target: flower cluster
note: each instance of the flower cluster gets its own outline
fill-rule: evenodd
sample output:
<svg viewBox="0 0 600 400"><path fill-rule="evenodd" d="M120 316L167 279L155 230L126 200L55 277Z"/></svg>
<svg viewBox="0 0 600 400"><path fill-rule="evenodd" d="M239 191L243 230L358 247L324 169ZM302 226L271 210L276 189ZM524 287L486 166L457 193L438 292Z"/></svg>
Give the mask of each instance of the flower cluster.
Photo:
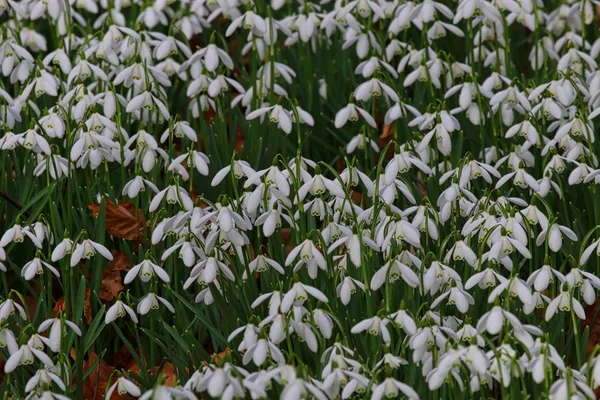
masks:
<svg viewBox="0 0 600 400"><path fill-rule="evenodd" d="M0 0L0 358L4 374L0 391L12 399L112 398L113 394L143 399L261 398L302 399L466 398L522 395L552 399L593 398L600 383L600 347L594 329L600 286L600 142L594 138L600 107L600 40L596 4L588 0L535 1L523 0L400 1L396 0L313 1L249 0Z"/></svg>

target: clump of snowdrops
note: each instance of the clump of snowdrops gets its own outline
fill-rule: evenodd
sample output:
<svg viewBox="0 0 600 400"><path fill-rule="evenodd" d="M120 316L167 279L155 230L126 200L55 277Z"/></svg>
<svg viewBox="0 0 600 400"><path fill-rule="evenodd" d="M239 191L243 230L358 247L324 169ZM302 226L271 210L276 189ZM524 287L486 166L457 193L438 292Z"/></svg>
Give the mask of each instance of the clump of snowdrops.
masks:
<svg viewBox="0 0 600 400"><path fill-rule="evenodd" d="M340 1L140 0L0 0L0 358L3 364L0 392L6 398L48 399L101 398L127 394L141 399L224 398L338 399L527 397L548 399L593 398L600 383L595 306L600 283L600 174L595 119L600 113L599 39L594 1L585 0ZM111 277L122 285L112 297L101 296L105 273L118 255L130 265ZM129 354L137 369L111 364L121 353ZM128 203L130 219L115 220L114 208ZM111 365L109 377L93 379L102 361ZM163 369L168 362L175 372L166 382Z"/></svg>

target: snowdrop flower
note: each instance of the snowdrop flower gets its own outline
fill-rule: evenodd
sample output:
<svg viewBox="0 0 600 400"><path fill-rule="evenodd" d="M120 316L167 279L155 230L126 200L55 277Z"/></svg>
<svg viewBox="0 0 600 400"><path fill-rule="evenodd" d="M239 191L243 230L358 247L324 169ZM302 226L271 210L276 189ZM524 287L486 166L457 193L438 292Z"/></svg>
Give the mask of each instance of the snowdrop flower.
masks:
<svg viewBox="0 0 600 400"><path fill-rule="evenodd" d="M252 34L259 37L263 37L267 29L267 26L264 19L251 11L247 11L246 13L239 17L233 20L226 30L225 35L227 37L232 35L240 26L247 30L251 30Z"/></svg>
<svg viewBox="0 0 600 400"><path fill-rule="evenodd" d="M412 400L417 400L420 398L416 392L409 386L393 378L386 378L383 382L375 386L372 393L370 400L380 400L386 398L390 398L397 397L400 392L409 399Z"/></svg>
<svg viewBox="0 0 600 400"><path fill-rule="evenodd" d="M177 203L186 210L188 211L193 209L193 203L190 197L187 192L183 187L176 185L169 185L169 186L156 194L152 200L149 207L149 211L155 211L159 206L163 199L166 198L166 202L169 204L175 204Z"/></svg>
<svg viewBox="0 0 600 400"><path fill-rule="evenodd" d="M536 291L545 291L550 284L554 283L554 276L558 277L561 283L566 281L566 277L560 272L553 268L548 265L543 265L541 268L535 271L531 274L527 280L527 284L531 286L532 284Z"/></svg>
<svg viewBox="0 0 600 400"><path fill-rule="evenodd" d="M335 127L339 129L345 125L349 121L354 122L358 121L360 115L372 128L376 128L376 123L372 116L368 112L352 103L349 104L336 113L335 120Z"/></svg>
<svg viewBox="0 0 600 400"><path fill-rule="evenodd" d="M600 239L596 239L598 240L593 241L583 252L579 261L580 265L584 265L588 260L591 255L595 252L596 255L600 257Z"/></svg>
<svg viewBox="0 0 600 400"><path fill-rule="evenodd" d="M568 368L563 373L563 378L556 380L550 388L549 395L549 400L557 400L567 398L583 399L586 398L594 398L595 395L593 390L587 385L585 377L575 370Z"/></svg>
<svg viewBox="0 0 600 400"><path fill-rule="evenodd" d="M32 392L36 388L51 387L52 383L55 383L60 389L64 391L66 387L64 383L58 375L45 369L38 369L35 374L35 375L30 378L25 387L25 392ZM66 396L55 395L59 400L66 400ZM65 399L62 398L65 397Z"/></svg>
<svg viewBox="0 0 600 400"><path fill-rule="evenodd" d="M321 334L327 339L331 338L334 326L332 317L326 312L320 309L315 309L313 312L313 317Z"/></svg>
<svg viewBox="0 0 600 400"><path fill-rule="evenodd" d="M518 318L513 314L504 310L499 306L494 306L492 309L481 317L477 325L477 331L480 333L486 331L491 335L495 335L499 333L503 326L506 319L515 329L522 329L522 325Z"/></svg>
<svg viewBox="0 0 600 400"><path fill-rule="evenodd" d="M167 107L160 99L150 92L145 91L131 99L131 101L127 104L126 111L128 113L138 113L142 111L149 111L155 108L157 109L160 115L164 120L168 120L170 118L170 114Z"/></svg>
<svg viewBox="0 0 600 400"><path fill-rule="evenodd" d="M113 393L116 389L116 393L120 396L129 395L136 397L139 397L141 393L140 389L131 381L124 377L119 377L115 382L109 389L106 394L106 398L110 399Z"/></svg>
<svg viewBox="0 0 600 400"><path fill-rule="evenodd" d="M473 297L461 288L463 287L457 286L452 288L436 298L431 305L431 309L433 309L443 301L444 299L448 298L447 305L454 305L462 313L467 313L469 306L475 304L475 301Z"/></svg>
<svg viewBox="0 0 600 400"><path fill-rule="evenodd" d="M121 300L117 300L108 310L105 317L105 324L107 325L114 321L118 318L122 318L127 314L134 323L138 323L137 317L132 309L128 305L124 304Z"/></svg>
<svg viewBox="0 0 600 400"><path fill-rule="evenodd" d="M266 272L270 267L276 271L281 274L285 274L285 272L281 265L274 260L263 255L258 255L253 261L249 263L248 267L250 274L255 272L260 273ZM247 271L244 271L242 278L244 280L248 278Z"/></svg>
<svg viewBox="0 0 600 400"><path fill-rule="evenodd" d="M329 245L328 254L331 254L336 249L343 244L344 244L348 251L350 255L350 259L356 267L361 267L361 242L363 243L375 251L379 251L379 248L375 242L369 238L365 236L360 237L356 234L351 234L353 235L344 236L336 241L330 246Z"/></svg>
<svg viewBox="0 0 600 400"><path fill-rule="evenodd" d="M98 67L88 62L83 58L79 63L72 68L67 78L67 84L70 85L77 78L83 81L92 76L99 79L106 81L108 80L108 77L104 71Z"/></svg>
<svg viewBox="0 0 600 400"><path fill-rule="evenodd" d="M23 228L20 224L15 224L5 232L0 240L0 247L6 247L9 243L13 242L18 243L22 243L25 237L29 238L37 248L41 249L42 245L41 241L37 238L35 234L30 231L27 227Z"/></svg>
<svg viewBox="0 0 600 400"><path fill-rule="evenodd" d="M320 170L317 168L314 176L309 178L305 182L298 191L298 195L302 201L306 196L309 193L314 196L322 195L327 191L332 195L342 198L344 198L345 194L340 184L337 180L330 180L326 178L320 174Z"/></svg>
<svg viewBox="0 0 600 400"><path fill-rule="evenodd" d="M276 105L274 106L269 106L260 108L249 113L246 117L247 120L252 120L258 117L261 117L261 122L263 116L268 113L269 115L269 119L272 123L276 123L278 127L282 130L287 134L291 133L292 127L292 115L289 111L285 109L280 105Z"/></svg>
<svg viewBox="0 0 600 400"><path fill-rule="evenodd" d="M104 246L89 239L86 239L76 245L71 255L70 263L71 267L77 266L82 259L89 259L94 256L98 252L105 258L110 261L113 260L112 253Z"/></svg>
<svg viewBox="0 0 600 400"><path fill-rule="evenodd" d="M379 152L379 147L375 141L369 138L364 134L358 134L352 138L346 147L346 152L350 154L354 152L357 148L361 150L365 150L368 143L372 147L375 152Z"/></svg>
<svg viewBox="0 0 600 400"><path fill-rule="evenodd" d="M360 333L364 331L372 335L381 336L386 346L389 346L391 341L390 334L387 328L387 324L391 321L386 318L381 318L376 316L374 317L365 319L360 322L351 328L351 333L356 334Z"/></svg>
<svg viewBox="0 0 600 400"><path fill-rule="evenodd" d="M55 66L58 66L63 73L64 74L68 75L72 69L72 65L70 60L68 56L63 48L59 48L49 53L44 57L42 62L44 66L48 67L51 64ZM55 10L59 9L57 6Z"/></svg>
<svg viewBox="0 0 600 400"><path fill-rule="evenodd" d="M70 238L66 237L56 246L51 255L51 260L54 262L61 260L67 255L71 254L73 250L73 242Z"/></svg>
<svg viewBox="0 0 600 400"><path fill-rule="evenodd" d="M54 267L47 263L36 257L24 265L21 271L21 276L28 281L32 279L37 275L40 275L44 273L43 267L47 268L51 272L57 277L60 277L60 273Z"/></svg>
<svg viewBox="0 0 600 400"><path fill-rule="evenodd" d="M321 253L310 239L307 239L292 250L288 255L285 261L285 265L290 266L296 257L300 256L299 260L294 267L294 271L298 271L302 266L306 264L309 275L312 279L316 279L318 270L317 267L325 271L327 268L327 262Z"/></svg>
<svg viewBox="0 0 600 400"><path fill-rule="evenodd" d="M7 299L0 304L0 323L6 321L8 317L18 313L21 318L26 321L27 319L27 315L24 308L19 304L10 299Z"/></svg>
<svg viewBox="0 0 600 400"><path fill-rule="evenodd" d="M337 286L336 290L337 296L341 299L342 304L347 305L349 304L352 294L356 293L356 287L360 288L364 293L365 287L363 283L357 280L350 277L345 277L339 285Z"/></svg>
<svg viewBox="0 0 600 400"><path fill-rule="evenodd" d="M458 240L448 251L444 259L444 263L448 263L451 258L456 261L466 261L470 266L476 268L478 259L473 250L462 240Z"/></svg>
<svg viewBox="0 0 600 400"><path fill-rule="evenodd" d="M192 393L186 390L182 389L178 387L173 387L162 385L158 385L142 394L137 400L154 400L152 399L169 400L183 399L194 400L196 397Z"/></svg>
<svg viewBox="0 0 600 400"><path fill-rule="evenodd" d="M264 364L264 363L269 355L273 361L279 364L285 363L285 358L283 354L280 349L268 340L264 339L258 339L256 343L249 348L244 354L243 360L243 364L245 365L252 361L255 365L259 367Z"/></svg>
<svg viewBox="0 0 600 400"><path fill-rule="evenodd" d="M526 282L518 278L511 278L513 279L506 280L496 287L490 294L488 298L488 303L494 303L497 297L506 290L508 291L511 297L516 297L517 295L524 305L532 304L533 299L531 294L531 290Z"/></svg>
<svg viewBox="0 0 600 400"><path fill-rule="evenodd" d="M235 281L235 276L231 270L226 266L226 264L218 260L214 257L209 257L195 265L190 274L190 278L195 278L202 274L202 279L198 278L200 282L205 284L212 283L216 281L218 272L219 271L228 279L231 281Z"/></svg>
<svg viewBox="0 0 600 400"><path fill-rule="evenodd" d="M150 259L145 259L145 260L131 268L127 273L124 279L124 283L127 284L133 281L137 275L142 282L149 282L151 278L155 275L163 281L167 283L170 282L170 278L164 269L156 264L154 264Z"/></svg>
<svg viewBox="0 0 600 400"><path fill-rule="evenodd" d="M148 187L157 194L159 192L158 188L151 182L145 179L140 176L136 176L124 185L122 192L122 196L126 195L132 198L137 197L140 192L145 192L146 187Z"/></svg>
<svg viewBox="0 0 600 400"><path fill-rule="evenodd" d="M541 231L536 240L536 245L541 246L545 240L548 240L548 246L553 252L557 252L561 249L562 245L562 234L566 235L570 240L576 241L578 240L577 236L572 230L565 226L554 223L545 229Z"/></svg>
<svg viewBox="0 0 600 400"><path fill-rule="evenodd" d="M10 354L10 357L6 361L4 368L5 373L9 373L15 370L17 366L24 365L29 365L33 363L35 358L42 362L46 367L50 367L54 365L50 358L43 352L28 345L24 344Z"/></svg>
<svg viewBox="0 0 600 400"><path fill-rule="evenodd" d="M73 331L76 335L81 336L81 331L77 325L70 321L57 318L52 318L42 322L38 328L38 334L50 328L47 341L46 343L51 350L56 353L60 352L62 338L65 332L63 330L63 323Z"/></svg>
<svg viewBox="0 0 600 400"><path fill-rule="evenodd" d="M250 164L246 161L235 159L232 164L225 167L218 171L215 175L211 183L211 186L216 186L228 175L226 174L232 173L235 179L240 179L243 177L251 178L256 172L255 170L251 168Z"/></svg>
<svg viewBox="0 0 600 400"><path fill-rule="evenodd" d="M175 310L169 301L153 293L148 293L138 304L137 308L137 312L141 315L145 315L152 310L158 310L161 302L171 313L175 313Z"/></svg>
<svg viewBox="0 0 600 400"><path fill-rule="evenodd" d="M504 185L508 180L512 179L514 184L519 187L523 189L530 188L535 192L539 191L539 186L535 178L528 173L523 168L519 167L516 171L511 172L505 175L499 179L496 185L496 189L497 189Z"/></svg>
<svg viewBox="0 0 600 400"><path fill-rule="evenodd" d="M299 400L312 396L318 400L327 400L327 396L316 386L313 384L298 378L296 378L288 382L281 394L281 398L293 400Z"/></svg>
<svg viewBox="0 0 600 400"><path fill-rule="evenodd" d="M418 275L408 266L403 263L399 260L392 260L389 261L373 275L370 284L371 290L377 290L387 281L394 282L401 277L410 287L417 287L421 284Z"/></svg>
<svg viewBox="0 0 600 400"><path fill-rule="evenodd" d="M384 183L388 185L392 184L397 179L398 173L402 174L408 172L410 168L414 166L423 172L430 175L434 172L423 162L419 158L414 156L407 151L403 149L399 153L395 153L393 157L387 165L385 169L384 178Z"/></svg>
<svg viewBox="0 0 600 400"><path fill-rule="evenodd" d="M417 326L414 320L406 310L400 308L397 312L390 314L390 318L396 325L404 330L407 335L411 336L415 334L417 330Z"/></svg>
<svg viewBox="0 0 600 400"><path fill-rule="evenodd" d="M518 240L506 235L501 235L494 243L487 254L487 259L499 261L503 258L512 253L516 250L524 257L528 259L532 258L531 252Z"/></svg>
<svg viewBox="0 0 600 400"><path fill-rule="evenodd" d="M288 292L282 297L280 308L281 312L286 313L291 309L292 305L296 306L300 306L307 300L309 295L322 302L327 303L328 299L321 291L311 286L296 282Z"/></svg>

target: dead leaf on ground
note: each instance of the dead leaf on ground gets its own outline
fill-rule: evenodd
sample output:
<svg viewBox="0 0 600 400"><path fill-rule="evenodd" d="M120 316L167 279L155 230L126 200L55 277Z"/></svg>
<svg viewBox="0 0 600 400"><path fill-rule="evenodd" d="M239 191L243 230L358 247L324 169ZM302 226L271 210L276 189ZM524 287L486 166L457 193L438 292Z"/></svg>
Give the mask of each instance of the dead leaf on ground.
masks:
<svg viewBox="0 0 600 400"><path fill-rule="evenodd" d="M101 359L88 376L83 383L83 398L89 400L100 400L104 399L104 396L107 389L108 379L115 369L115 368L111 366L105 361ZM88 371L98 358L97 354L92 352L86 361L84 359L83 366L84 371Z"/></svg>
<svg viewBox="0 0 600 400"><path fill-rule="evenodd" d="M127 271L133 266L129 258L125 252L112 249L114 250L111 251L113 256L113 260L108 263L109 270L114 271Z"/></svg>
<svg viewBox="0 0 600 400"><path fill-rule="evenodd" d="M291 228L284 228L280 229L280 235L282 243L285 245L286 251L288 254L293 248L291 238Z"/></svg>
<svg viewBox="0 0 600 400"><path fill-rule="evenodd" d="M379 138L380 146L383 149L388 143L394 139L394 125L392 124L384 124L382 133ZM391 155L392 157L394 151L394 147L390 145L390 147L386 153L386 158L391 158Z"/></svg>
<svg viewBox="0 0 600 400"><path fill-rule="evenodd" d="M177 376L175 368L172 363L166 362L159 371L159 366L154 367L154 374L161 373L164 378L163 385L174 387L177 381ZM128 368L126 368L130 373L134 373L139 375L141 370L139 365L133 360L132 361ZM150 370L147 371L150 372Z"/></svg>
<svg viewBox="0 0 600 400"><path fill-rule="evenodd" d="M121 282L121 275L120 271L102 270L102 276L99 295L100 299L105 301L110 302L115 299L120 292L124 289L124 287Z"/></svg>
<svg viewBox="0 0 600 400"><path fill-rule="evenodd" d="M90 302L91 290L86 288L86 294L84 302L84 314L85 320L88 325L92 322L91 301ZM65 301L64 297L60 297L57 301L52 311L52 317L55 318L60 311L65 311ZM72 320L72 314L66 317ZM73 321L76 323L78 321Z"/></svg>
<svg viewBox="0 0 600 400"><path fill-rule="evenodd" d="M599 310L600 304L600 298L597 298L595 302L591 305L585 307L585 311L586 319L581 322L582 328L583 330L588 325L590 329L589 341L588 339L587 355L589 356L596 346L600 344L600 314Z"/></svg>
<svg viewBox="0 0 600 400"><path fill-rule="evenodd" d="M117 205L109 199L105 199L105 229L111 236L128 240L139 240L143 235L143 228L144 220L142 211L139 208L137 218L134 216L135 212L135 207L132 203L124 201L120 201ZM98 216L100 205L96 203L88 204L94 218Z"/></svg>
<svg viewBox="0 0 600 400"><path fill-rule="evenodd" d="M229 347L226 348L226 349L221 352L216 354L212 354L211 357L212 362L214 362L219 367L226 356L231 354L231 351Z"/></svg>

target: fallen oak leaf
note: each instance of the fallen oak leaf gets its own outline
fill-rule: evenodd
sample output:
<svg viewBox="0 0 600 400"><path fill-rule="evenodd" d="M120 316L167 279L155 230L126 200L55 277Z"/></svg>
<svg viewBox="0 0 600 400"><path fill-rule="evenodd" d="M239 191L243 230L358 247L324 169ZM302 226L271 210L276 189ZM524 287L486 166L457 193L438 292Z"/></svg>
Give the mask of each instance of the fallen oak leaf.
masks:
<svg viewBox="0 0 600 400"><path fill-rule="evenodd" d="M105 224L106 230L111 236L128 240L137 240L141 238L143 227L143 216L141 210L138 209L138 215L136 219L135 215L135 207L130 202L119 201L119 204L116 204L109 199L105 199ZM94 217L98 216L100 205L95 203L87 205Z"/></svg>
<svg viewBox="0 0 600 400"><path fill-rule="evenodd" d="M83 398L90 400L103 400L107 389L108 380L115 369L102 359L100 359L97 365L93 369L86 379L83 382ZM92 352L88 358L89 359L83 361L83 367L84 371L88 371L95 364L99 357L96 353Z"/></svg>
<svg viewBox="0 0 600 400"><path fill-rule="evenodd" d="M112 249L114 250L111 251L113 256L113 260L109 261L108 266L109 270L114 271L127 271L132 268L132 264L129 258L125 252Z"/></svg>
<svg viewBox="0 0 600 400"><path fill-rule="evenodd" d="M154 374L156 375L160 373L163 375L163 384L172 387L176 385L177 381L177 376L175 368L172 363L166 361L161 370L159 366L154 367L153 370ZM140 366L133 360L126 369L128 373L132 373L139 376L141 370ZM150 372L150 369L147 369L147 372Z"/></svg>
<svg viewBox="0 0 600 400"><path fill-rule="evenodd" d="M91 308L91 299L90 301L91 293L91 289L87 288L84 303L84 315L87 325L91 324L93 318ZM65 300L64 296L59 298L56 303L52 311L52 317L55 319L60 311L65 312ZM67 318L72 320L72 315L68 315ZM73 321L77 323L77 321Z"/></svg>
<svg viewBox="0 0 600 400"><path fill-rule="evenodd" d="M121 274L119 270L114 271L110 270L103 270L102 275L99 294L100 299L105 301L110 302L115 299L118 295L124 288L121 282Z"/></svg>

